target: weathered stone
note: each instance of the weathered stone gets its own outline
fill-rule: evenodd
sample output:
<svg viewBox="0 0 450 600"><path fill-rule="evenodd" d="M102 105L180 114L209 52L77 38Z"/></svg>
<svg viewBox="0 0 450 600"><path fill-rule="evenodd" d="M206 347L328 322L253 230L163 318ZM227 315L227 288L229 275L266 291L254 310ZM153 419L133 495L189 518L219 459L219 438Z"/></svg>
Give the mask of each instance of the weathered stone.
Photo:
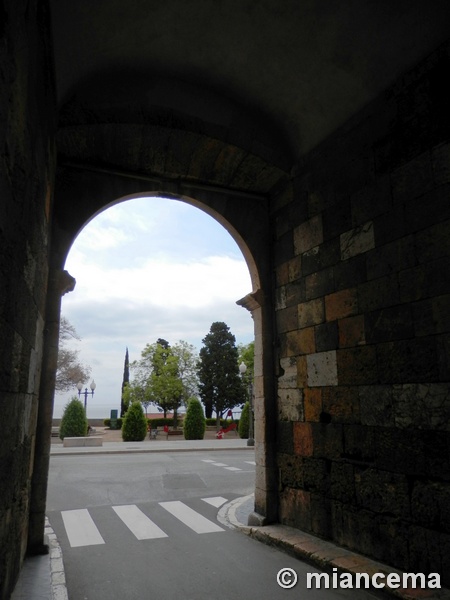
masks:
<svg viewBox="0 0 450 600"><path fill-rule="evenodd" d="M326 296L325 301L325 313L327 322L353 315L358 311L357 289L346 289Z"/></svg>
<svg viewBox="0 0 450 600"><path fill-rule="evenodd" d="M289 389L291 388L283 389L282 388L278 390L278 418L282 421L303 421L304 419L303 397L302 390L298 389Z"/></svg>
<svg viewBox="0 0 450 600"><path fill-rule="evenodd" d="M336 351L330 351L328 352L315 353L306 357L307 363L307 369L308 383L309 387L337 385L338 381L336 355Z"/></svg>
<svg viewBox="0 0 450 600"><path fill-rule="evenodd" d="M322 323L324 320L324 303L323 299L310 300L312 301L302 303L298 305L298 327L303 328L308 327Z"/></svg>
<svg viewBox="0 0 450 600"><path fill-rule="evenodd" d="M317 215L294 229L294 250L296 255L302 254L308 250L321 244L323 241L322 220L320 215Z"/></svg>
<svg viewBox="0 0 450 600"><path fill-rule="evenodd" d="M364 315L357 315L357 316L345 318L338 321L339 348L351 347L365 344L365 338Z"/></svg>
<svg viewBox="0 0 450 600"><path fill-rule="evenodd" d="M404 385L394 385L392 393L395 425L401 428L427 429L434 430L442 430L450 432L450 390L446 384L406 384Z"/></svg>
<svg viewBox="0 0 450 600"><path fill-rule="evenodd" d="M370 221L340 235L341 260L346 260L359 254L361 254L375 247L373 222Z"/></svg>

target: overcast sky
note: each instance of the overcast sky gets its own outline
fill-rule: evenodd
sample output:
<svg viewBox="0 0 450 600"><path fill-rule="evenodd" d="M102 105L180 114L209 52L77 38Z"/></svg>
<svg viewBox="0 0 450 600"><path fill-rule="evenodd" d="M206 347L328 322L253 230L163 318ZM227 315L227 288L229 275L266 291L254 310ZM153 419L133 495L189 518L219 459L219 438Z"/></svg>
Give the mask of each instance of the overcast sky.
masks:
<svg viewBox="0 0 450 600"><path fill-rule="evenodd" d="M80 362L91 366L91 374L97 385L94 397L88 397L88 418L108 418L111 409L119 409L125 352L128 346L131 361L138 359L146 344L163 338L173 344L181 340L193 344L199 351L213 321L225 321L239 343L247 344L254 339L253 321L249 312L235 303L252 290L248 269L239 248L227 231L210 216L184 202L152 197L124 201L106 210L86 225L74 242L64 266L77 281L75 290L62 297L62 313L75 328L82 340L69 346L80 351ZM56 395L54 417L60 417L64 406L77 391Z"/></svg>

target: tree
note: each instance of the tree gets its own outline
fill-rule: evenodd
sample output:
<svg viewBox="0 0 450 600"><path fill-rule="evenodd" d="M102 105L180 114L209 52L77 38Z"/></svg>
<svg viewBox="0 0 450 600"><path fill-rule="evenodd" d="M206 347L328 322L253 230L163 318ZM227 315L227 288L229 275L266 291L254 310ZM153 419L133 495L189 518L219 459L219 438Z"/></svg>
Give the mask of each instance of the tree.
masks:
<svg viewBox="0 0 450 600"><path fill-rule="evenodd" d="M123 417L125 414L128 407L128 404L125 402L124 393L126 387L129 383L129 357L128 348L126 348L126 351L124 363L124 369L122 386L121 401L121 412L120 416Z"/></svg>
<svg viewBox="0 0 450 600"><path fill-rule="evenodd" d="M206 427L206 421L201 403L197 398L194 397L189 399L183 425L183 431L185 439L190 440L196 440L203 439Z"/></svg>
<svg viewBox="0 0 450 600"><path fill-rule="evenodd" d="M71 400L65 407L64 410L60 426L60 430L59 434L61 440L67 437L83 437L87 435L88 423L84 407L82 402L75 396Z"/></svg>
<svg viewBox="0 0 450 600"><path fill-rule="evenodd" d="M250 409L248 400L244 405L242 409L241 414L239 421L238 429L239 437L246 440L249 436L249 423L250 415L249 417Z"/></svg>
<svg viewBox="0 0 450 600"><path fill-rule="evenodd" d="M122 439L127 442L134 441L143 441L145 438L147 430L147 420L145 416L140 402L133 402L128 409L124 418L122 429Z"/></svg>
<svg viewBox="0 0 450 600"><path fill-rule="evenodd" d="M182 341L172 347L167 341L160 338L155 344L147 344L141 354L141 359L132 363L132 368L135 374L128 393L139 397L139 401L147 406L152 403L159 407L166 417L167 411L174 411L174 427L177 427L177 414L180 407L196 389L196 376L195 367L196 361L193 347Z"/></svg>
<svg viewBox="0 0 450 600"><path fill-rule="evenodd" d="M248 374L254 374L254 341L253 341L245 345L243 344L238 344L237 349L238 347L238 362L240 365L243 361L246 366Z"/></svg>
<svg viewBox="0 0 450 600"><path fill-rule="evenodd" d="M199 388L200 397L205 407L206 418L211 418L212 412L216 412L218 427L220 426L220 419L227 410L245 402L245 390L239 373L238 352L235 343L235 337L224 322L213 322L210 331L202 341L204 345L200 351L200 360L198 366Z"/></svg>
<svg viewBox="0 0 450 600"><path fill-rule="evenodd" d="M75 329L65 317L61 315L58 354L55 388L56 391L63 392L73 389L80 380L83 384L88 381L91 370L91 368L82 364L78 359L79 351L67 348L66 345L68 341L78 340L82 339L78 335Z"/></svg>

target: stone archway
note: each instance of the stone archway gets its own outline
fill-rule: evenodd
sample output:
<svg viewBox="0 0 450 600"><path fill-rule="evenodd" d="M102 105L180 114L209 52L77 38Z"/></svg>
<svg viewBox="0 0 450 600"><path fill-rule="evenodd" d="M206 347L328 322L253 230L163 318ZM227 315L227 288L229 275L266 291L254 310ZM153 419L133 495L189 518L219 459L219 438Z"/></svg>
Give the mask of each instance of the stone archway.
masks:
<svg viewBox="0 0 450 600"><path fill-rule="evenodd" d="M47 334L45 340L41 389L39 445L41 451L36 461L32 503L35 508L30 525L29 544L39 543L45 516L45 498L48 474L51 418L53 403L61 298L67 287L61 281L71 282L70 276L64 272L64 263L73 240L86 223L118 199L135 195L152 194L187 201L208 213L226 228L238 244L248 264L254 290L238 302L252 313L255 330L255 431L256 458L255 511L251 518L253 524L277 521L278 507L276 453L276 395L273 370L272 247L270 224L270 192L288 178L284 169L251 150L252 140L246 140L245 148L207 135L159 124L98 123L98 115L94 123L82 119L76 125L63 120L58 136L59 160L56 179L52 228L50 264L51 273L47 304ZM177 154L178 162L174 158L175 149L184 149Z"/></svg>

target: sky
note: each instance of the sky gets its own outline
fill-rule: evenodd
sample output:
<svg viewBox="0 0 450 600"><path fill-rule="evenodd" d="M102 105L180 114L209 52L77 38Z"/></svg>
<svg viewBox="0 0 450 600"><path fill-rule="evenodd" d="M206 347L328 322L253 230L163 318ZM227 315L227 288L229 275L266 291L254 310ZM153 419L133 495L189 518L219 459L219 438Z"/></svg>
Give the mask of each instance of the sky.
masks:
<svg viewBox="0 0 450 600"><path fill-rule="evenodd" d="M126 347L129 351L130 362L138 359L146 344L163 337L172 345L183 339L199 351L213 321L224 321L236 338L236 344L246 344L254 340L253 321L249 312L235 303L252 290L249 272L241 251L225 228L201 210L181 201L156 197L147 197L123 201L109 208L89 222L74 241L64 267L76 280L75 290L63 296L61 313L74 327L81 339L67 346L78 351L80 362L92 368L87 388L93 378L96 384L95 394L87 398L87 418L108 418L112 409L119 410ZM65 404L78 393L75 386L73 391L55 395L54 418L61 417Z"/></svg>

